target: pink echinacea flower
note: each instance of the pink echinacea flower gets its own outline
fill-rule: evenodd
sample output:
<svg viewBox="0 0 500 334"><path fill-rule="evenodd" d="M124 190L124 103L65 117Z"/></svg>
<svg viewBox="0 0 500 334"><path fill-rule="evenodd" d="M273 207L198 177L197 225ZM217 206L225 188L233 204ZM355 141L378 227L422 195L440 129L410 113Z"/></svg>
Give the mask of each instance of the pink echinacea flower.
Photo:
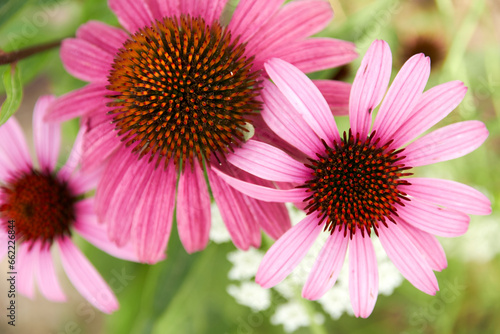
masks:
<svg viewBox="0 0 500 334"><path fill-rule="evenodd" d="M69 279L78 291L95 307L106 313L110 313L118 309L118 303L112 291L93 266L72 241L72 234L76 232L97 247L114 256L128 260L137 261L137 257L130 246L118 248L109 241L104 225L98 224L93 209L93 198L81 198L98 183L98 173L84 174L77 167L81 151L81 132L78 137L66 163L59 171L55 170L60 146L60 129L58 124L42 122L48 106L55 98L51 96L43 96L38 101L33 112L33 136L39 168L35 168L29 154L25 138L17 121L12 116L0 129L0 238L1 242L0 259L7 255L7 244L12 245L14 240L18 246L17 253L9 247L9 259L13 261L9 267L11 272L17 272L16 287L20 293L32 299L35 295L34 282L47 300L61 302L66 300L56 275L51 250L53 244L57 245L64 269Z"/></svg>
<svg viewBox="0 0 500 334"><path fill-rule="evenodd" d="M78 29L76 38L64 40L60 56L67 71L79 79L90 82L87 86L61 97L51 108L48 120L63 120L80 116L89 129L84 137L83 170L90 170L104 164L104 173L96 193L96 212L101 221L106 222L110 238L119 245L131 240L141 261L154 263L163 257L171 230L174 208L180 239L189 253L204 249L208 242L210 223L210 197L205 175L235 246L243 249L260 246L260 228L276 239L289 229L290 223L284 204L262 202L237 192L212 171L210 165L223 163L235 148L244 144L244 134L252 118L258 119L258 112L261 108L260 84L265 78L262 71L264 62L273 57L285 59L307 73L344 64L357 57L353 43L327 38L308 38L324 28L333 17L329 2L318 0L292 1L284 5L282 0L241 0L227 26L219 21L228 0L205 1L183 0L110 0L109 5L125 30L94 22L86 23ZM331 81L317 81L316 84L329 99L331 110L340 113L347 108L350 84ZM272 186L271 182L245 175L250 181ZM256 126L255 135L258 139L268 133Z"/></svg>
<svg viewBox="0 0 500 334"><path fill-rule="evenodd" d="M415 55L404 64L386 94L391 72L392 57L388 45L383 41L375 41L368 50L354 79L349 104L350 131L341 136L326 102L312 82L295 67L279 59L272 59L264 65L274 84L266 82L262 93L264 104L262 116L272 130L289 143L308 156L308 162L299 162L280 150L262 142L250 140L229 157L229 162L247 172L271 181L292 182L298 185L295 189L278 190L247 183L218 171L219 176L237 189L260 200L287 202L305 202L308 216L284 234L267 252L256 274L256 281L263 287L272 287L285 278L304 257L321 231L326 231L329 235L303 287L302 296L314 300L320 298L334 285L348 250L350 294L354 315L368 318L373 310L378 293L378 269L371 239L373 232L380 240L388 256L405 278L423 292L433 295L439 288L433 270L440 271L448 265L443 249L435 236L450 237L462 235L468 228L469 214L484 215L491 213L491 202L477 190L454 181L410 176L409 169L460 157L478 148L489 135L485 125L478 121L464 121L443 127L422 137L416 138L448 115L462 100L467 90L463 83L456 81L445 83L423 92L430 73L430 60L422 54ZM385 96L372 126L372 113Z"/></svg>

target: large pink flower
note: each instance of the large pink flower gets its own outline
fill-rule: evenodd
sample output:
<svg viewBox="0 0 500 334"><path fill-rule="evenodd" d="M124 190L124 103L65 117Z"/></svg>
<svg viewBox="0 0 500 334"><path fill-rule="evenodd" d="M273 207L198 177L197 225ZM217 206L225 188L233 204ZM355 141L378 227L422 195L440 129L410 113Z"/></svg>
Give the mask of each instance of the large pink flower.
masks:
<svg viewBox="0 0 500 334"><path fill-rule="evenodd" d="M29 154L27 145L18 122L12 116L0 129L0 239L2 246L0 250L0 259L4 257L9 249L10 272L17 272L16 287L20 293L30 298L34 298L34 281L42 294L51 301L64 301L66 298L60 286L54 268L51 252L52 244L57 244L64 269L68 277L78 291L93 305L104 312L110 313L118 308L118 303L112 291L92 265L74 244L71 237L75 231L97 247L114 256L129 260L138 261L131 245L119 249L108 240L104 225L97 224L97 218L93 211L93 198L82 199L82 196L96 185L98 173L86 174L77 169L81 151L81 135L79 135L66 163L59 171L55 171L60 145L60 129L58 124L47 124L42 121L48 106L55 98L51 96L44 96L37 101L33 116L33 136L39 168L35 168ZM6 245L13 245L14 239L18 246L17 252ZM13 219L13 228L8 227Z"/></svg>
<svg viewBox="0 0 500 334"><path fill-rule="evenodd" d="M326 231L329 235L303 289L302 296L313 300L319 298L335 283L349 247L349 277L351 301L356 316L367 317L373 310L378 293L378 275L376 259L370 237L375 232L392 262L415 287L429 294L435 294L439 286L432 270L440 271L447 266L445 254L435 236L454 237L466 232L470 214L490 214L490 201L476 189L448 180L410 177L409 169L460 157L479 147L489 134L480 121L466 121L446 126L410 142L442 119L458 105L465 95L466 87L458 81L442 84L423 93L430 71L430 60L422 54L415 55L404 64L386 94L391 72L391 52L385 41L375 41L365 56L354 80L349 105L350 131L341 136L324 99L308 78L295 67L279 59L272 59L264 66L275 85L266 81L263 94L265 104L262 116L272 129L286 141L308 156L306 164L293 159L282 151L262 142L250 140L229 158L230 162L246 171L264 179L298 184L294 190L277 190L247 183L217 172L228 183L248 195L262 200L288 202L306 202L308 216L283 235L266 254L256 275L256 281L264 287L271 287L283 280L303 258L321 231ZM372 127L371 114L386 95Z"/></svg>
<svg viewBox="0 0 500 334"><path fill-rule="evenodd" d="M237 192L216 175L209 166L223 163L234 148L243 144L248 122L255 117L255 124L261 124L255 113L261 108L260 87L264 62L272 57L281 57L307 73L347 63L357 56L352 43L326 38L307 38L325 27L333 15L328 2L317 0L295 1L283 5L284 0L240 0L229 24L225 26L220 20L227 0L206 1L176 0L109 0L109 4L126 31L97 22L89 22L79 28L76 38L64 40L60 55L68 72L90 84L59 99L51 108L50 119L63 120L82 115L89 129L84 139L83 170L90 170L104 164L105 170L96 195L96 209L100 220L107 223L110 238L119 245L131 239L141 260L152 263L162 258L170 234L175 203L177 197L177 221L180 238L188 253L204 249L208 241L210 222L210 198L205 176L206 171L213 196L219 207L235 245L242 249L260 245L260 226L274 239L280 236L291 226L283 204L261 202ZM336 112L346 111L350 85L332 81L317 81L316 85L330 98L330 107ZM256 137L270 139L268 129L256 126ZM271 187L271 182L245 175L248 179Z"/></svg>

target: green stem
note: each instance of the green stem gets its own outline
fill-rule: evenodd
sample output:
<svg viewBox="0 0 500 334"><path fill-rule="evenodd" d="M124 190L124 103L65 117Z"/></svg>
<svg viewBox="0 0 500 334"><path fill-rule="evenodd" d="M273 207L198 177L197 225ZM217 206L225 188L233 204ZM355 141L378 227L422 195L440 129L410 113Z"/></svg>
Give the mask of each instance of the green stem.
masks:
<svg viewBox="0 0 500 334"><path fill-rule="evenodd" d="M6 52L0 51L0 65L8 64L13 63L25 58L44 51L60 46L62 40L52 42L48 43L30 47L23 49L10 52Z"/></svg>

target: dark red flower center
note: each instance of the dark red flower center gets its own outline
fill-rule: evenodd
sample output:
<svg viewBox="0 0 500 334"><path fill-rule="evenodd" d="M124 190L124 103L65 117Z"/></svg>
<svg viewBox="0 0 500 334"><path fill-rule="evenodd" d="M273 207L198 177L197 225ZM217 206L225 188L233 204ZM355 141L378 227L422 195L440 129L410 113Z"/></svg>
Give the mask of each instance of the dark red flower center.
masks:
<svg viewBox="0 0 500 334"><path fill-rule="evenodd" d="M127 146L134 144L133 152L137 152L140 158L148 154L150 163L157 156L157 165L165 158L165 166L172 160L185 166L187 160L193 166L193 159L209 162L212 153L219 159L243 141L247 117L261 108L258 99L258 72L252 71L252 60L244 57L245 45L238 42L238 38L232 40L231 33L216 22L209 25L202 19L183 15L179 18L166 18L138 31L127 40L116 56L109 77L108 89L117 93L108 97L115 99L107 106L116 107L113 111L115 128Z"/></svg>
<svg viewBox="0 0 500 334"><path fill-rule="evenodd" d="M409 183L399 178L412 174L403 172L411 168L398 163L403 157L400 150L390 149L391 141L380 146L380 139L375 139L375 132L363 140L349 132L347 137L345 131L340 143L335 141L332 147L323 142L326 151L321 155L317 154L317 160L310 159L311 163L305 165L312 169L312 177L304 186L312 195L304 200L308 202L306 209L309 214L314 214L321 218L321 222L326 221L325 230L332 232L337 228L344 227L345 235L349 230L351 238L359 229L364 237L366 232L370 236L372 228L378 236L377 229L381 223L387 226L387 220L395 222L392 216L397 214L397 205L404 205L402 200L409 200L405 193L398 189L398 185Z"/></svg>
<svg viewBox="0 0 500 334"><path fill-rule="evenodd" d="M23 241L34 241L39 240L45 243L51 243L57 237L63 235L70 235L70 227L75 219L74 205L77 199L71 193L66 183L62 182L49 173L41 173L37 171L32 171L21 175L12 182L6 185L1 188L3 200L3 204L0 208L0 214L4 220L15 220L16 239Z"/></svg>

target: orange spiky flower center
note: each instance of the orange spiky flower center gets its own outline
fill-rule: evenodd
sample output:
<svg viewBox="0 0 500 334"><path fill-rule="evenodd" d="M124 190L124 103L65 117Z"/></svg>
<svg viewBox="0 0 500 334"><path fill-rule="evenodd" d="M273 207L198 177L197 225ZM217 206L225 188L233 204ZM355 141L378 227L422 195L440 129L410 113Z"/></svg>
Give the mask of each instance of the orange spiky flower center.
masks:
<svg viewBox="0 0 500 334"><path fill-rule="evenodd" d="M117 107L113 111L115 128L127 146L134 145L133 150L140 158L149 154L149 162L156 158L156 166L164 159L165 166L172 160L177 165L181 162L183 167L197 159L200 163L209 162L212 155L221 158L242 142L246 131L245 125L249 122L248 116L260 109L260 102L255 98L259 95L258 80L259 73L251 70L253 58L244 57L245 45L238 42L238 38L232 40L231 33L217 22L207 25L203 19L182 16L178 18L166 18L138 31L127 40L116 56L109 77L108 90L115 92L108 106Z"/></svg>
<svg viewBox="0 0 500 334"><path fill-rule="evenodd" d="M317 154L317 159L310 159L311 163L305 165L312 169L312 177L304 186L311 195L303 201L308 202L306 209L309 214L315 214L321 219L321 223L326 220L325 231L333 232L335 228L343 228L346 236L348 230L351 238L359 230L365 237L365 230L370 237L372 228L378 236L377 229L381 223L387 226L387 221L395 222L393 216L397 216L397 207L404 204L401 200L409 200L405 193L399 190L398 186L409 184L406 180L399 179L413 174L403 172L411 168L399 163L404 157L400 155L403 150L389 149L392 141L380 146L380 138L375 139L375 131L366 140L360 140L359 135L353 136L350 130L348 136L344 133L340 143L334 141L332 148L323 141L326 151L322 154Z"/></svg>

